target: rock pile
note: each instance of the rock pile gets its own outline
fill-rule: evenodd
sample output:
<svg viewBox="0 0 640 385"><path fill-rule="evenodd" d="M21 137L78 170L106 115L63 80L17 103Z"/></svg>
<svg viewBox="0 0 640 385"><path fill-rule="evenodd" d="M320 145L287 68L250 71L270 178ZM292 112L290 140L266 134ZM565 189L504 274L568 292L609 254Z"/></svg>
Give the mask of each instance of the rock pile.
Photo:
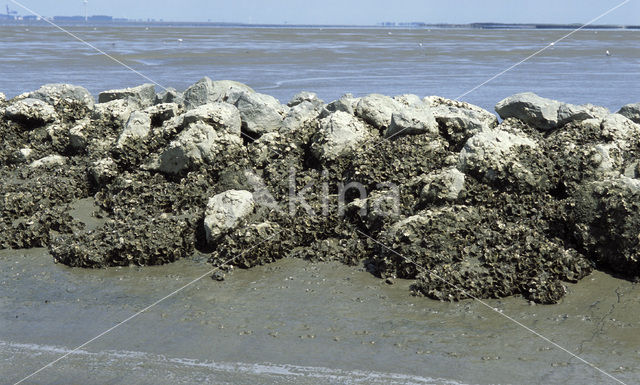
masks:
<svg viewBox="0 0 640 385"><path fill-rule="evenodd" d="M300 93L285 105L238 82L202 79L182 93L171 89L158 95L152 85L102 92L97 103L85 88L55 83L7 100L0 93L0 171L3 182L0 193L0 248L48 247L55 260L73 266L89 267L162 264L192 255L195 249L208 254L212 263L247 268L289 256L318 261L334 259L350 264L362 264L379 277L414 279L413 293L444 300L519 295L540 303L555 303L566 293L562 282L576 282L597 266L633 278L640 275L640 119L638 103L627 105L614 115L602 107L570 105L528 93L510 96L495 106L500 117L471 104L433 96L422 99L414 95L345 97L327 104L308 91ZM70 208L77 200L93 199L99 225L89 226Z"/></svg>

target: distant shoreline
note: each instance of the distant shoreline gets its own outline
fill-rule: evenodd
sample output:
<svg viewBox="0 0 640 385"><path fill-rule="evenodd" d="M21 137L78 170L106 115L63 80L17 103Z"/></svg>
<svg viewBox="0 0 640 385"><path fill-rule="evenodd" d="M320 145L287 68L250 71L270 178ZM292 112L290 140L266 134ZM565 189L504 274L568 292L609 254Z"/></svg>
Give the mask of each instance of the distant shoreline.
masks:
<svg viewBox="0 0 640 385"><path fill-rule="evenodd" d="M454 29L509 30L572 30L580 28L583 24L513 23L477 23L459 24L437 23L432 24L419 22L411 23L404 23L386 22L373 25L358 25L338 24L334 25L326 24L255 24L241 23L178 21L148 20L111 19L93 20L85 21L80 19L65 17L55 17L47 19L57 24L79 26L77 25L129 25L133 26L140 25L187 26L220 27L233 28L351 28L374 29L378 28L387 29ZM591 25L581 28L588 30L640 30L640 25L608 25ZM0 19L0 26L13 25L21 25L48 24L45 20L32 18L20 20Z"/></svg>

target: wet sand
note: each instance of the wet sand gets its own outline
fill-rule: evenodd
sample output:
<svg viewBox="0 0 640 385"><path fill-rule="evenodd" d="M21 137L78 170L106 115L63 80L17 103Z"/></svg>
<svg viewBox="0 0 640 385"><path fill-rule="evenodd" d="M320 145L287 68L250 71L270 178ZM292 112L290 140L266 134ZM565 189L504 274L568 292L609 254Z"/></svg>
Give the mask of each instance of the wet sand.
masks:
<svg viewBox="0 0 640 385"><path fill-rule="evenodd" d="M410 281L398 280L391 286L360 268L348 267L336 262L315 264L296 259L284 259L272 264L233 272L222 282L206 278L161 303L24 382L33 384L104 383L115 384L198 383L300 383L307 384L384 383L458 383L499 384L550 383L576 384L616 382L471 299L451 304L409 295ZM43 248L24 251L1 250L0 343L0 372L5 373L1 382L12 384L211 269L204 259L196 257L165 266L83 270L56 264ZM519 296L486 302L630 385L640 378L640 323L637 316L640 306L636 284L597 271L577 284L568 286L569 294L557 305L531 305Z"/></svg>

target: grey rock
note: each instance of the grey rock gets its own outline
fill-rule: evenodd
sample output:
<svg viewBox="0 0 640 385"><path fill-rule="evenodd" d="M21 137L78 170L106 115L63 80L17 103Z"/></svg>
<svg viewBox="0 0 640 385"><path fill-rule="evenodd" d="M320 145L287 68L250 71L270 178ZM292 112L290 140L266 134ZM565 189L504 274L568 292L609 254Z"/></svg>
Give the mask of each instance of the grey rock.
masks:
<svg viewBox="0 0 640 385"><path fill-rule="evenodd" d="M355 110L355 114L373 126L381 130L387 129L391 123L392 114L400 110L401 105L390 97L378 94L370 94L360 99Z"/></svg>
<svg viewBox="0 0 640 385"><path fill-rule="evenodd" d="M355 115L356 107L360 100L360 98L354 98L352 94L345 94L339 99L328 104L322 114L321 119L327 116L333 112L340 111Z"/></svg>
<svg viewBox="0 0 640 385"><path fill-rule="evenodd" d="M392 114L391 122L384 134L385 138L390 138L413 134L426 134L436 136L439 134L439 126L433 114L430 110L423 108L410 108L408 107Z"/></svg>
<svg viewBox="0 0 640 385"><path fill-rule="evenodd" d="M67 160L64 156L58 155L50 155L43 158L36 160L29 164L29 167L35 168L44 167L61 166L66 164Z"/></svg>
<svg viewBox="0 0 640 385"><path fill-rule="evenodd" d="M588 119L601 117L607 113L606 109L590 105L578 106L564 103L554 100L541 97L531 92L527 92L514 95L504 99L497 104L495 108L500 117L504 119L514 117L540 130L545 131L557 128L566 124L572 121L579 121Z"/></svg>
<svg viewBox="0 0 640 385"><path fill-rule="evenodd" d="M7 119L14 121L23 123L31 127L38 127L54 121L58 118L56 111L52 106L38 99L28 98L25 99L17 100L6 107L4 114Z"/></svg>
<svg viewBox="0 0 640 385"><path fill-rule="evenodd" d="M133 111L146 108L140 102L138 99L128 98L125 99L118 99L103 103L99 103L95 105L92 115L92 119L99 120L114 124L123 128Z"/></svg>
<svg viewBox="0 0 640 385"><path fill-rule="evenodd" d="M4 93L0 92L0 104L4 103L6 100L6 95Z"/></svg>
<svg viewBox="0 0 640 385"><path fill-rule="evenodd" d="M196 122L189 125L185 130L181 132L176 140L172 141L166 149L161 154L157 160L152 161L150 168L155 169L168 174L178 174L203 164L211 164L215 162L216 154L227 149L230 146L242 146L242 141L240 137L222 132L217 132L215 128L202 122Z"/></svg>
<svg viewBox="0 0 640 385"><path fill-rule="evenodd" d="M495 129L488 131L480 132L469 139L460 153L457 168L464 173L474 175L489 183L505 179L507 175L511 175L527 184L535 184L536 179L534 175L519 162L518 149L524 147L531 149L538 149L537 143L524 135L520 136L504 131Z"/></svg>
<svg viewBox="0 0 640 385"><path fill-rule="evenodd" d="M184 103L184 99L182 93L173 88L168 88L162 92L156 94L154 104L159 104L174 103L180 105Z"/></svg>
<svg viewBox="0 0 640 385"><path fill-rule="evenodd" d="M269 95L243 92L234 105L239 109L242 122L242 130L249 135L259 136L268 132L278 131L283 126L283 119L288 109L281 105L278 100Z"/></svg>
<svg viewBox="0 0 640 385"><path fill-rule="evenodd" d="M186 109L191 109L204 104L219 102L227 102L234 104L236 100L228 100L230 96L238 92L253 93L253 89L246 85L238 82L228 80L214 81L207 77L205 77L191 86L183 93L184 102Z"/></svg>
<svg viewBox="0 0 640 385"><path fill-rule="evenodd" d="M9 159L11 163L19 164L23 164L32 161L32 160L34 156L34 151L30 148L22 148L20 149L15 151L11 154L10 159Z"/></svg>
<svg viewBox="0 0 640 385"><path fill-rule="evenodd" d="M75 125L69 129L69 146L72 152L78 153L82 153L86 151L88 142L86 125L88 124L88 121L83 121Z"/></svg>
<svg viewBox="0 0 640 385"><path fill-rule="evenodd" d="M57 106L63 104L67 104L85 107L89 110L93 109L95 102L93 97L89 91L86 88L69 84L47 84L35 91L29 93L28 97L41 100L53 106Z"/></svg>
<svg viewBox="0 0 640 385"><path fill-rule="evenodd" d="M140 141L148 137L151 132L151 117L147 113L139 111L133 111L131 114L124 128L120 134L116 144L117 148L123 148L128 143L132 144Z"/></svg>
<svg viewBox="0 0 640 385"><path fill-rule="evenodd" d="M171 102L167 103L161 103L148 107L143 111L150 116L151 120L151 125L155 127L160 126L166 121L178 116L180 109L179 105L176 103Z"/></svg>
<svg viewBox="0 0 640 385"><path fill-rule="evenodd" d="M354 150L364 142L374 137L368 128L361 120L345 112L337 111L319 121L319 129L312 139L311 152L318 160L331 160L336 158L346 152Z"/></svg>
<svg viewBox="0 0 640 385"><path fill-rule="evenodd" d="M322 106L309 101L304 101L291 107L283 119L283 125L281 131L288 132L299 130L309 124L317 118L321 111Z"/></svg>
<svg viewBox="0 0 640 385"><path fill-rule="evenodd" d="M118 170L117 165L113 159L109 157L103 158L93 162L88 169L88 173L90 178L92 182L98 186L102 186L112 181L118 174Z"/></svg>
<svg viewBox="0 0 640 385"><path fill-rule="evenodd" d="M401 105L406 107L419 108L423 108L427 106L422 99L418 96L414 94L403 94L399 95L393 97L393 99Z"/></svg>
<svg viewBox="0 0 640 385"><path fill-rule="evenodd" d="M255 205L253 194L245 190L228 190L209 199L205 212L204 223L205 234L207 243L211 245L217 241L221 236L235 228L243 219L247 217L253 212Z"/></svg>
<svg viewBox="0 0 640 385"><path fill-rule="evenodd" d="M200 122L208 124L218 131L236 135L241 135L241 118L239 110L234 106L227 103L216 102L218 103L211 103L198 106L182 115L183 124L186 126L192 123Z"/></svg>
<svg viewBox="0 0 640 385"><path fill-rule="evenodd" d="M465 175L454 167L446 168L426 175L424 179L424 186L421 191L420 196L422 202L429 203L448 201L453 202L457 200L465 187Z"/></svg>
<svg viewBox="0 0 640 385"><path fill-rule="evenodd" d="M629 119L638 124L640 124L640 103L635 103L633 104L628 104L622 107L617 113L624 116Z"/></svg>
<svg viewBox="0 0 640 385"><path fill-rule="evenodd" d="M104 91L100 93L98 99L99 103L104 103L116 100L125 99L136 99L142 106L146 107L154 104L156 95L155 89L155 85L151 83L147 83L136 87Z"/></svg>
<svg viewBox="0 0 640 385"><path fill-rule="evenodd" d="M424 104L430 109L439 125L440 129L449 142L453 145L454 150L460 150L470 137L480 132L486 131L497 126L498 120L494 114L479 107L465 102L457 101L436 96L430 96L423 99Z"/></svg>
<svg viewBox="0 0 640 385"><path fill-rule="evenodd" d="M293 96L291 100L287 104L287 106L292 107L296 106L304 102L308 102L316 107L321 106L325 103L320 99L319 99L316 93L305 91L303 91Z"/></svg>
<svg viewBox="0 0 640 385"><path fill-rule="evenodd" d="M621 149L628 149L631 143L640 139L640 126L624 116L616 113L617 114L610 114L603 119L601 125L602 135L606 140L617 142Z"/></svg>

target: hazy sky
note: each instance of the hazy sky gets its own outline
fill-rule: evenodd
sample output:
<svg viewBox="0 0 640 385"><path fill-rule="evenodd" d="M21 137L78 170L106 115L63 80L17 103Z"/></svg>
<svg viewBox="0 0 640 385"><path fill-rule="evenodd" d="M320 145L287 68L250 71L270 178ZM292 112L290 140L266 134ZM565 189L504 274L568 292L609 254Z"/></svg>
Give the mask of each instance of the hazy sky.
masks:
<svg viewBox="0 0 640 385"><path fill-rule="evenodd" d="M585 23L624 1L622 0L540 0L534 1L512 0L317 0L118 0L88 0L88 14L102 14L136 19L149 18L179 21L212 21L254 23L327 24L374 24L385 21L415 21L431 23L508 22L569 23ZM15 0L45 16L64 15L83 15L83 0ZM627 4L602 19L597 23L626 24L640 24L640 0L630 0ZM4 1L21 14L28 13L9 1Z"/></svg>

